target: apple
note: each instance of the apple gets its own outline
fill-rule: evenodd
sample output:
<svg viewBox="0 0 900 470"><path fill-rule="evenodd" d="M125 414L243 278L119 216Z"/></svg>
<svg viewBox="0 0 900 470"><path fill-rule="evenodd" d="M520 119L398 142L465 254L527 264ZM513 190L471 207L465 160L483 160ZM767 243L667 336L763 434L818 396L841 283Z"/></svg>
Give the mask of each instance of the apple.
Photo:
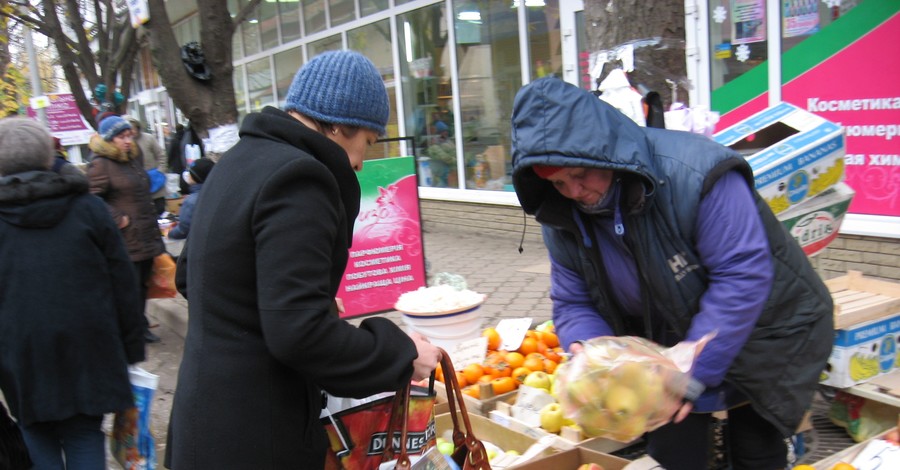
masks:
<svg viewBox="0 0 900 470"><path fill-rule="evenodd" d="M576 468L578 469L576 470L605 470L603 469L605 468L598 464L594 463L585 463Z"/></svg>
<svg viewBox="0 0 900 470"><path fill-rule="evenodd" d="M536 327L535 330L539 332L546 332L555 333L555 327L553 321L554 320L547 320Z"/></svg>
<svg viewBox="0 0 900 470"><path fill-rule="evenodd" d="M635 415L616 422L616 431L610 436L614 439L623 442L631 442L645 433L647 425L647 417L640 415Z"/></svg>
<svg viewBox="0 0 900 470"><path fill-rule="evenodd" d="M550 377L546 372L540 371L533 371L527 375L522 384L530 387L543 389L549 393L551 386L551 381Z"/></svg>
<svg viewBox="0 0 900 470"><path fill-rule="evenodd" d="M607 392L604 403L604 407L618 419L627 418L631 416L638 410L640 403L637 393L631 388L618 384L612 386Z"/></svg>
<svg viewBox="0 0 900 470"><path fill-rule="evenodd" d="M594 437L606 435L612 430L614 422L612 418L607 410L593 406L587 406L578 410L578 414L576 417L576 422L586 436L590 437Z"/></svg>
<svg viewBox="0 0 900 470"><path fill-rule="evenodd" d="M454 446L452 442L446 440L439 436L436 440L436 445L438 450L441 454L449 456L453 454Z"/></svg>
<svg viewBox="0 0 900 470"><path fill-rule="evenodd" d="M566 381L560 387L565 391L560 395L563 401L569 401L574 409L589 404L602 404L608 384L608 380L594 374L585 374L572 381Z"/></svg>
<svg viewBox="0 0 900 470"><path fill-rule="evenodd" d="M559 433L564 423L564 418L562 408L559 403L549 403L542 408L540 412L540 427L550 433Z"/></svg>

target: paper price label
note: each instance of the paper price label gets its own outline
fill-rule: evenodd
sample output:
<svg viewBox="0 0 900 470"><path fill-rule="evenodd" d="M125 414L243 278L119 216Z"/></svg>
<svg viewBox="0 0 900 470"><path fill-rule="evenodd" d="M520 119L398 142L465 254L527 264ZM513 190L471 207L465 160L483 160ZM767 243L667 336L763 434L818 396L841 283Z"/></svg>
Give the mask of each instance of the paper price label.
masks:
<svg viewBox="0 0 900 470"><path fill-rule="evenodd" d="M457 370L461 370L466 366L473 363L481 364L485 360L487 348L487 337L479 337L479 338L463 341L457 344L455 348L447 351L454 366Z"/></svg>
<svg viewBox="0 0 900 470"><path fill-rule="evenodd" d="M496 329L502 339L500 349L511 351L517 350L520 346L524 338L527 331L531 325L533 319L527 318L509 319L504 319L499 322Z"/></svg>

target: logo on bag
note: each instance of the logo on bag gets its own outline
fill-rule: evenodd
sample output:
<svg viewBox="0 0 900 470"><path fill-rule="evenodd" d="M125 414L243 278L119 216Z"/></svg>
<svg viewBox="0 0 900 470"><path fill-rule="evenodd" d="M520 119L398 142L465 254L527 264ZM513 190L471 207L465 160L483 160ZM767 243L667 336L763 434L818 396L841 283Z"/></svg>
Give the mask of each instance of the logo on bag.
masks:
<svg viewBox="0 0 900 470"><path fill-rule="evenodd" d="M428 443L436 437L436 430L434 421L432 419L424 431L416 432L407 431L406 449L408 454L420 454L425 450ZM386 442L387 432L373 433L367 453L368 456L383 454L386 448ZM400 450L401 431L397 431L393 433L392 444L393 449Z"/></svg>

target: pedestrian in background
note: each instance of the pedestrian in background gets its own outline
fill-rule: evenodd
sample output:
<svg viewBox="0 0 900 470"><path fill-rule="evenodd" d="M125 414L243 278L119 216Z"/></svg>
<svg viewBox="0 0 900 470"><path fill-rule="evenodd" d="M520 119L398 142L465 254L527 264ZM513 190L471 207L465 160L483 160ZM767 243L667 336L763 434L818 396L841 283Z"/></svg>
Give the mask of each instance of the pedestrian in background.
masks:
<svg viewBox="0 0 900 470"><path fill-rule="evenodd" d="M793 435L810 406L831 349L833 330L831 295L800 247L754 189L753 171L741 155L698 134L640 127L611 106L586 91L555 78L543 78L521 88L512 111L513 183L522 207L542 224L543 238L550 254L553 319L562 344L576 354L582 349L579 342L600 336L638 335L668 347L715 333L694 364L687 401L671 423L647 434L647 452L668 470L707 468L711 412L728 409L727 446L732 469L779 470L788 465L785 439Z"/></svg>
<svg viewBox="0 0 900 470"><path fill-rule="evenodd" d="M203 157L195 161L184 177L190 184L190 194L186 196L179 210L178 220L176 225L168 232L168 237L173 240L184 239L188 236L192 221L194 209L201 192L203 184L215 165L211 159Z"/></svg>
<svg viewBox="0 0 900 470"><path fill-rule="evenodd" d="M143 132L142 124L136 117L128 116L127 120L132 127L133 135L133 141L138 147L143 168L150 173L151 191L151 197L159 217L165 211L167 158L168 157L153 135Z"/></svg>
<svg viewBox="0 0 900 470"><path fill-rule="evenodd" d="M144 360L142 311L136 277L122 238L103 201L89 194L87 179L82 175L65 175L51 170L55 152L51 135L40 123L28 118L7 118L0 121L0 300L0 387L12 413L21 427L35 469L105 469L105 435L101 428L103 415L134 406L127 366Z"/></svg>
<svg viewBox="0 0 900 470"><path fill-rule="evenodd" d="M244 117L239 142L222 156L204 185L187 242L178 262L176 282L189 303L188 329L171 416L166 466L179 470L221 468L246 469L323 468L328 440L319 418L323 403L322 390L337 396L360 398L387 391L429 376L441 357L438 349L417 333L408 335L387 318L367 318L357 327L341 319L335 297L349 257L349 248L360 205L360 187L354 170L361 170L365 151L385 130L389 114L388 96L380 74L368 59L354 51L322 53L298 70L286 96L284 111L270 107Z"/></svg>
<svg viewBox="0 0 900 470"><path fill-rule="evenodd" d="M140 152L133 143L133 132L130 124L120 116L109 116L100 122L98 133L92 136L89 145L92 154L87 173L90 183L90 192L99 196L107 203L110 213L121 231L138 276L142 300L146 300L147 288L152 272L154 258L165 251L158 223L156 209L151 198L149 178L138 157ZM144 316L146 342L156 343L160 338L150 331L150 323Z"/></svg>

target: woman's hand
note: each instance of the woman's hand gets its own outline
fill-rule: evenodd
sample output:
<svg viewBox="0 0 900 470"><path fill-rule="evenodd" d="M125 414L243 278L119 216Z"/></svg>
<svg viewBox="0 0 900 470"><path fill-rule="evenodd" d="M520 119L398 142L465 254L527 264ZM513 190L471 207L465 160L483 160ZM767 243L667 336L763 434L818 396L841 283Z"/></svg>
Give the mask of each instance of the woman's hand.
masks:
<svg viewBox="0 0 900 470"><path fill-rule="evenodd" d="M439 348L431 344L427 338L420 334L415 332L409 334L415 345L417 350L418 356L413 362L414 369L412 379L414 381L419 381L429 377L436 368L442 357Z"/></svg>
<svg viewBox="0 0 900 470"><path fill-rule="evenodd" d="M122 229L126 227L130 224L130 220L128 216L123 214L118 224L118 228Z"/></svg>

